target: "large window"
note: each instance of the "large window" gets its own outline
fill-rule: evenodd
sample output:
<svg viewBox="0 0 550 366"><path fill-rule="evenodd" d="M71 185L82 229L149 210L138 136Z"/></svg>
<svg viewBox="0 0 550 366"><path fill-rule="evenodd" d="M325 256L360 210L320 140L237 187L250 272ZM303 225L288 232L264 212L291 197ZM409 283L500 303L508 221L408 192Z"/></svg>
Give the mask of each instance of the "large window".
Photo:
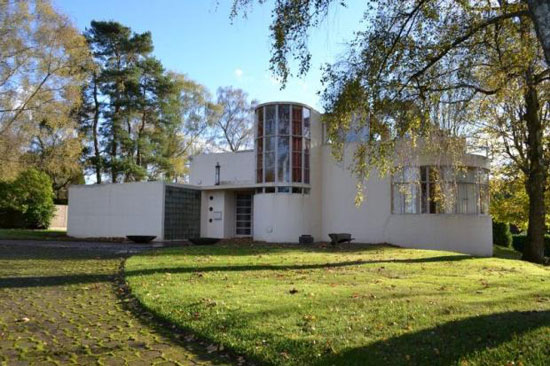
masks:
<svg viewBox="0 0 550 366"><path fill-rule="evenodd" d="M288 104L270 104L259 107L256 111L256 183L273 183L281 188L273 191L285 193L293 193L304 192L305 190L292 188L292 184L301 185L310 183L310 164L311 114L310 110L300 105Z"/></svg>
<svg viewBox="0 0 550 366"><path fill-rule="evenodd" d="M487 214L489 202L488 187L488 170L479 168L467 168L455 170L451 167L423 166L419 167L405 167L392 177L392 213L397 214Z"/></svg>
<svg viewBox="0 0 550 366"><path fill-rule="evenodd" d="M399 214L403 214L407 213L412 214L418 213L418 195L419 189L418 185L419 173L418 169L414 167L405 167L400 173L395 175L393 179L393 212Z"/></svg>

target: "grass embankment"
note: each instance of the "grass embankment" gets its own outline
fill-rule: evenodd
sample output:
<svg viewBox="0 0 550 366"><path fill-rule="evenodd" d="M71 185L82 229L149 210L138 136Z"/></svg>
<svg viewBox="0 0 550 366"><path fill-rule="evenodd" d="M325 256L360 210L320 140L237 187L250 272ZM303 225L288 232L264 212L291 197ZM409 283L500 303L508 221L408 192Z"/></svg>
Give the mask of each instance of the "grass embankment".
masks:
<svg viewBox="0 0 550 366"><path fill-rule="evenodd" d="M48 229L42 230L18 229L0 229L0 240L15 240L13 239L22 240L59 240L68 239L67 234L65 230L52 230Z"/></svg>
<svg viewBox="0 0 550 366"><path fill-rule="evenodd" d="M133 292L144 305L158 315L211 341L264 363L279 365L516 365L550 365L550 268L506 258L475 258L455 253L382 247L355 247L340 250L312 248L225 245L227 246L174 248L144 253L129 259L126 264L127 280ZM512 258L518 257L516 252L498 249L497 254Z"/></svg>

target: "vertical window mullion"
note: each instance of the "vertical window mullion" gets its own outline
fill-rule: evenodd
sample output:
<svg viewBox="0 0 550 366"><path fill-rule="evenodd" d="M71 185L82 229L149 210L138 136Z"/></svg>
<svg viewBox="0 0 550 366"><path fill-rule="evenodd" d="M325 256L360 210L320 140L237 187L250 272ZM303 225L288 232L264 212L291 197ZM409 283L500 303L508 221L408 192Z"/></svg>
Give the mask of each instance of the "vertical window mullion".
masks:
<svg viewBox="0 0 550 366"><path fill-rule="evenodd" d="M266 164L266 144L267 140L266 135L266 119L265 110L266 106L262 107L263 123L263 141L262 162L262 184L265 184Z"/></svg>
<svg viewBox="0 0 550 366"><path fill-rule="evenodd" d="M305 164L304 166L305 160L305 147L304 126L304 108L302 107L301 123L300 132L302 144L301 149L301 157L302 161L301 168L301 175L302 179L301 180L302 184L305 184L305 172L304 174L305 168Z"/></svg>
<svg viewBox="0 0 550 366"><path fill-rule="evenodd" d="M279 133L279 109L280 105L277 104L275 108L275 134L274 138L275 144L275 167L274 181L275 183L279 182L278 175L278 163L279 157L278 153Z"/></svg>
<svg viewBox="0 0 550 366"><path fill-rule="evenodd" d="M293 146L292 142L293 142L292 138L293 134L293 113L294 105L290 103L289 108L289 122L288 120L289 126L289 137L288 135L289 143L289 149L288 147L289 153L289 183L292 188L293 182L293 168L294 170L293 159L294 153Z"/></svg>

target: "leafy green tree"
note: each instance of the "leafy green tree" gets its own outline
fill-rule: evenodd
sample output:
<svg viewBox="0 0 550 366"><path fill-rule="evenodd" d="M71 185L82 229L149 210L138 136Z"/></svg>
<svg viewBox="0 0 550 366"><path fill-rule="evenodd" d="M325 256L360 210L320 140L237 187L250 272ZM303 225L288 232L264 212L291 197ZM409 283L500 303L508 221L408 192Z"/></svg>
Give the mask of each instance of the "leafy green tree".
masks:
<svg viewBox="0 0 550 366"><path fill-rule="evenodd" d="M48 175L33 168L21 172L13 182L0 182L0 219L2 226L21 226L34 229L47 228L50 223L55 211L55 206L53 201L54 193L53 195L52 183Z"/></svg>
<svg viewBox="0 0 550 366"><path fill-rule="evenodd" d="M221 106L217 105L207 88L181 74L171 72L167 75L174 84L176 92L164 100L163 111L164 117L172 122L165 124L166 131L163 135L163 140L155 154L163 158L161 170L157 172L157 176L161 176L168 181L185 181L188 173L188 164L191 156L211 147L215 142L215 134L211 132L222 112Z"/></svg>
<svg viewBox="0 0 550 366"><path fill-rule="evenodd" d="M151 56L153 46L150 32L138 34L119 23L92 21L90 28L86 30L85 35L94 57L95 67L91 70L89 78L82 91L84 102L79 112L82 130L88 141L84 154L87 167L95 173L96 183L101 183L105 174L109 174L111 182L124 181L137 181L154 178L158 175L165 163L161 155L157 154L173 128L170 124L177 123L164 110L178 93L178 87L166 72L160 62Z"/></svg>
<svg viewBox="0 0 550 366"><path fill-rule="evenodd" d="M29 163L23 158L36 140L43 132L41 126L45 120L56 129L75 132L75 126L71 113L80 101L79 90L80 84L85 75L85 70L90 61L89 52L84 38L65 16L56 11L49 0L31 0L27 1L8 0L0 2L0 179L11 179ZM74 161L70 156L66 159L60 159L57 164L72 165ZM79 151L81 147L75 146L74 150Z"/></svg>
<svg viewBox="0 0 550 366"><path fill-rule="evenodd" d="M231 87L220 87L217 91L217 104L222 108L222 112L214 127L216 143L222 149L234 152L251 146L253 135L253 114L257 101L253 100L249 103L247 93L242 90Z"/></svg>
<svg viewBox="0 0 550 366"><path fill-rule="evenodd" d="M135 112L136 100L136 85L142 73L139 65L149 58L153 48L151 34L147 32L140 34L133 33L131 29L116 22L92 21L90 28L86 30L85 35L94 58L96 68L92 75L92 82L88 86L94 90L82 93L86 96L91 96L92 101L86 99L85 110L93 110L93 116L83 121L85 131L91 130L94 140L94 150L96 178L99 165L105 166L109 171L112 182L117 182L121 178L130 180L143 178L144 172L136 166L132 153L134 146L134 142L131 137L131 121ZM97 159L100 141L105 145L103 151L107 152L103 159Z"/></svg>
<svg viewBox="0 0 550 366"><path fill-rule="evenodd" d="M34 167L40 171L45 172L50 177L56 201L64 204L68 198L68 187L72 184L84 184L82 168L79 159L81 155L82 147L81 135L75 133L76 125L74 122L70 124L59 124L54 121L45 120L39 126L26 153L22 157L22 161L28 166Z"/></svg>
<svg viewBox="0 0 550 366"><path fill-rule="evenodd" d="M504 168L493 171L490 183L491 200L490 201L490 212L494 221L513 224L523 231L526 231L528 227L529 207L529 198L525 189L525 176L514 167L504 167ZM545 195L545 205L550 208L550 191L547 187ZM550 229L550 216L546 215L545 225Z"/></svg>
<svg viewBox="0 0 550 366"><path fill-rule="evenodd" d="M347 57L332 65L325 66L323 98L328 129L337 151L341 146L341 130L349 129L354 119L370 124L370 140L362 143L356 148L354 172L363 179L374 166L383 172L391 171L397 141L405 137L414 145L418 137L428 141L425 147L449 153L449 145L437 143L436 136L467 136L476 125L473 119L461 119L451 128L441 122L439 110L450 105L462 105L475 118L474 109L511 96L521 103L522 112L518 122L525 134L518 136L525 147L521 169L526 176L526 191L529 197L529 214L528 243L523 254L525 261L543 262L545 209L544 200L548 166L544 154L545 127L541 115L541 105L547 105L545 93L550 74L543 50L547 40L541 38L541 22L533 6L548 2L534 1L465 2L426 0L380 0L366 2L365 29L358 32ZM288 58L293 56L299 63L299 75L308 71L310 58L307 43L308 30L326 17L334 0L315 1L299 0L276 2L272 27L273 51L270 68L285 82L289 74ZM235 0L234 7L237 11L253 0ZM457 143L457 152L464 149Z"/></svg>

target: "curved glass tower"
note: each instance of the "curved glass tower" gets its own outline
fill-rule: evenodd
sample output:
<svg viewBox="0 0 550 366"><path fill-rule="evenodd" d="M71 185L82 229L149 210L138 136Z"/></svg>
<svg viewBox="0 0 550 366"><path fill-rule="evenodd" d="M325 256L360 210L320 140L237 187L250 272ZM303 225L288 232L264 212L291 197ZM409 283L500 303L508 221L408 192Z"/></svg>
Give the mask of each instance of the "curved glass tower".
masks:
<svg viewBox="0 0 550 366"><path fill-rule="evenodd" d="M290 103L267 103L258 106L255 112L256 124L256 137L255 141L256 161L256 182L264 186L257 189L257 193L309 193L310 176L311 110L302 105Z"/></svg>

